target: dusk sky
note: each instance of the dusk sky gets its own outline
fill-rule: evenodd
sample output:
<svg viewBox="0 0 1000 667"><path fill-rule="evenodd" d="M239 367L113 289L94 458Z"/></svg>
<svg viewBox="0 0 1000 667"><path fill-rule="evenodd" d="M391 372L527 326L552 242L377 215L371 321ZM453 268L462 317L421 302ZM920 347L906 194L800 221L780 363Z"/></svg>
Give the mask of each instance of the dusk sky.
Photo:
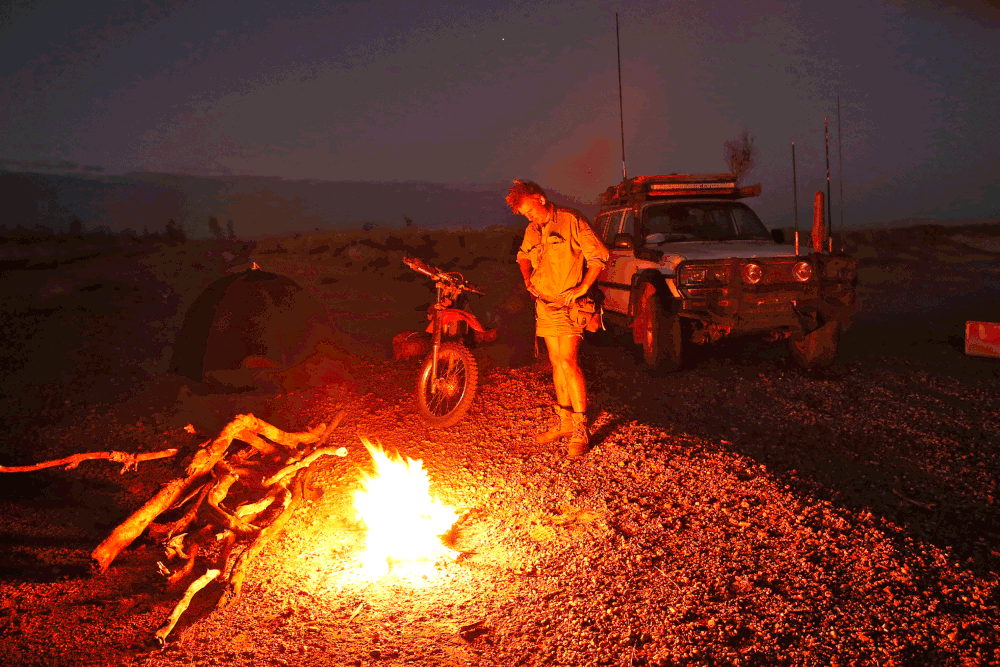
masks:
<svg viewBox="0 0 1000 667"><path fill-rule="evenodd" d="M498 184L521 176L587 203L622 176L614 12L619 11L626 157L629 174L726 171L722 144L746 126L755 135L761 158L747 181L762 183L764 195L753 205L767 222L792 221L791 141L797 142L799 221L811 221L812 192L825 188L823 118L829 117L834 221L839 222L837 95L841 98L845 219L849 225L920 216L954 219L1000 216L1000 10L980 0L835 3L799 2L495 2L475 8L469 3L240 1L142 2L7 0L0 11L0 169L115 175L139 170L208 175L240 174L302 179Z"/></svg>

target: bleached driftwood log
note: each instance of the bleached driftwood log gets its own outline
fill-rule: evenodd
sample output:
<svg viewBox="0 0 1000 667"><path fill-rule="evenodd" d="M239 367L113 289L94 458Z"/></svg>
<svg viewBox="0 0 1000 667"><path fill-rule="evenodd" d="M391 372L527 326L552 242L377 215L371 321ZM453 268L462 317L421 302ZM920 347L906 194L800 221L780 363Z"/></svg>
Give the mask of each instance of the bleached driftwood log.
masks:
<svg viewBox="0 0 1000 667"><path fill-rule="evenodd" d="M137 537L141 534L150 523L163 512L170 508L175 501L185 492L194 481L190 478L179 478L169 482L151 499L122 523L103 541L96 547L91 556L94 567L101 572L105 571L113 559Z"/></svg>
<svg viewBox="0 0 1000 667"><path fill-rule="evenodd" d="M187 586L186 592L155 637L163 645L196 593L214 582L223 582L226 587L216 604L221 609L239 598L247 575L259 555L282 531L303 497L303 490L312 464L323 456L346 454L346 449L322 446L331 430L339 424L345 413L340 411L329 429L322 425L303 433L286 433L250 415L240 415L223 429L219 437L203 443L186 469L186 476L168 482L159 492L117 528L92 554L95 562L103 571L114 557L148 526L150 536L165 543L168 564L158 563L159 570L166 580L168 590ZM183 511L181 517L163 524L152 521L166 511ZM233 441L247 443L247 447L230 452ZM198 569L205 574L190 581Z"/></svg>
<svg viewBox="0 0 1000 667"><path fill-rule="evenodd" d="M210 490L210 485L206 483L196 490L197 498L185 514L175 521L165 524L157 524L151 523L149 526L149 533L152 538L158 541L166 541L177 535L185 532L190 524L196 519L198 511L202 502ZM182 501L179 506L183 506L186 501Z"/></svg>
<svg viewBox="0 0 1000 667"><path fill-rule="evenodd" d="M219 576L220 571L216 569L209 569L198 579L191 583L182 598L173 609L166 623L154 634L161 646L165 644L166 638L173 629L182 614L188 607L194 595L210 583Z"/></svg>
<svg viewBox="0 0 1000 667"><path fill-rule="evenodd" d="M186 477L174 479L164 485L158 493L117 527L92 553L92 559L95 569L104 572L117 555L137 538L159 515L171 508L178 499L204 481L215 465L222 461L233 441L245 432L261 435L292 452L301 445L314 443L320 440L327 428L323 423L305 433L287 433L251 414L237 415L234 420L225 426L218 437L202 444L201 448L196 452L186 470ZM260 451L251 447L249 453L239 458L245 460Z"/></svg>
<svg viewBox="0 0 1000 667"><path fill-rule="evenodd" d="M287 433L251 414L237 415L216 438L202 442L182 476L165 483L158 492L110 533L92 552L93 567L103 573L118 554L148 528L150 537L165 544L168 563L173 561L173 567L157 562L160 573L165 576L168 591L189 581L184 594L155 636L162 646L196 593L218 579L225 582L227 587L216 606L232 604L240 595L245 578L256 557L283 529L302 498L305 479L313 463L325 455L345 456L346 449L322 446L329 433L338 426L346 413L339 411L328 429L324 423L301 433ZM0 472L24 472L58 466L75 467L84 460L107 459L124 464L123 471L135 467L138 462L175 456L177 449L133 455L122 452L101 452L83 453L30 466L0 467ZM180 517L164 523L153 522L168 511L184 511ZM199 561L206 561L203 575L190 582L190 577L199 567ZM234 441L248 445L231 452Z"/></svg>

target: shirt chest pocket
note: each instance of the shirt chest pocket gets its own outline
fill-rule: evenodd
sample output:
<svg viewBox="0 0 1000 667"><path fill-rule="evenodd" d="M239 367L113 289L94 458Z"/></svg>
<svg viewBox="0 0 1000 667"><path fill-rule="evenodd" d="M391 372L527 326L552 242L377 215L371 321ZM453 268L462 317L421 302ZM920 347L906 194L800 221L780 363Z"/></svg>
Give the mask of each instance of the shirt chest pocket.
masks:
<svg viewBox="0 0 1000 667"><path fill-rule="evenodd" d="M543 238L540 261L555 267L560 267L564 265L572 253L571 244L568 239L556 232L551 232Z"/></svg>
<svg viewBox="0 0 1000 667"><path fill-rule="evenodd" d="M544 239L542 244L544 253L551 253L554 255L560 255L566 252L570 247L568 240L558 233L554 232L550 232Z"/></svg>

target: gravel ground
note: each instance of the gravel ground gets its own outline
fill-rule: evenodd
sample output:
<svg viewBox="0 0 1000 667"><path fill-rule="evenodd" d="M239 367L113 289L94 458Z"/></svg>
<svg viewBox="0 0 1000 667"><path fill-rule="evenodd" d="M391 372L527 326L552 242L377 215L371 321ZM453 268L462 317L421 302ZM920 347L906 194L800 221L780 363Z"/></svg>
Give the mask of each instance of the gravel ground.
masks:
<svg viewBox="0 0 1000 667"><path fill-rule="evenodd" d="M584 345L583 364L591 398L595 448L583 460L567 460L557 446L533 443L552 402L550 372L544 361L508 366L509 352L476 351L485 374L468 418L448 430L428 430L417 420L412 390L418 365L382 359L386 331L405 327L377 310L368 334L356 323L349 366L354 382L281 394L202 394L162 371L167 332L215 269L189 247L133 250L66 268L8 273L6 334L19 352L8 355L3 416L8 425L2 463L20 463L98 449L154 450L177 445L185 456L239 412L251 412L289 431L327 421L341 407L348 415L332 439L348 448L347 458L325 460L311 479L310 499L252 571L242 598L225 611L212 611L213 590L201 592L164 649L150 643L177 598L163 592L155 570L161 547L139 540L101 576L88 574L89 552L110 530L179 469L180 462L158 460L124 475L105 463L10 477L0 499L0 644L9 664L42 665L508 665L840 664L921 665L1000 664L1000 519L997 512L1000 429L1000 363L962 356L955 326L994 287L990 280L947 263L951 246L935 249L933 266L912 247L867 260L861 291L866 307L845 337L840 362L818 373L795 370L783 349L737 340L696 355L687 369L668 375L649 374L622 338ZM400 570L371 581L355 565L364 534L351 506L351 493L371 464L360 435L423 462L438 497L462 512L452 545L462 556L421 571ZM952 278L935 282L937 309L899 296L950 265ZM32 365L45 353L64 360L39 374ZM966 308L946 298L949 286L967 299ZM70 281L67 293L48 296L58 280ZM82 333L66 343L70 323Z"/></svg>

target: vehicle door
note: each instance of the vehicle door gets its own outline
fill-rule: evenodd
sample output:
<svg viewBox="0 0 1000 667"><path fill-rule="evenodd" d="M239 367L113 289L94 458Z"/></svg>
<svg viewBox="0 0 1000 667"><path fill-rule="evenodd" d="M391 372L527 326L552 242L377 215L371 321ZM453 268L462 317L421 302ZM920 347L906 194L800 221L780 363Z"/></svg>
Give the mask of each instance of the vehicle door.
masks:
<svg viewBox="0 0 1000 667"><path fill-rule="evenodd" d="M608 249L610 254L614 249L609 237L613 238L621 224L622 210L605 212L598 215L595 221L595 232L601 239L604 244ZM605 308L608 308L608 300L610 297L610 291L609 278L612 264L609 257L609 260L604 267L598 276L596 284L604 294L605 298Z"/></svg>
<svg viewBox="0 0 1000 667"><path fill-rule="evenodd" d="M612 312L627 313L631 284L631 277L635 260L634 248L615 248L614 243L615 236L620 233L626 233L634 237L635 227L633 210L630 208L614 212L605 234L605 243L609 250L609 261L599 279L603 279L601 286L605 295L604 307Z"/></svg>

